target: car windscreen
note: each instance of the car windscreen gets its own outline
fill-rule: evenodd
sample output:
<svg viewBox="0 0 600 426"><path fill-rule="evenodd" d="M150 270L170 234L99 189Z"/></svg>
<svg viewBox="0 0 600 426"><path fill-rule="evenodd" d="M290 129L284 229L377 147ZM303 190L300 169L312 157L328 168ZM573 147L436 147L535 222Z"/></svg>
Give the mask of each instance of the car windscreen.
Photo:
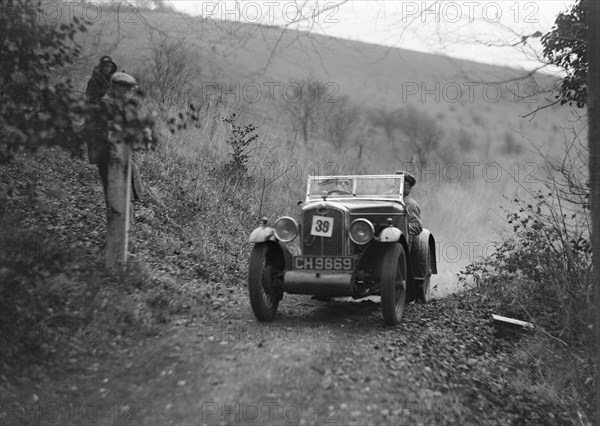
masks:
<svg viewBox="0 0 600 426"><path fill-rule="evenodd" d="M370 198L392 198L397 199L400 195L400 179L380 178L361 178L357 180L356 194L359 195Z"/></svg>
<svg viewBox="0 0 600 426"><path fill-rule="evenodd" d="M326 177L310 177L309 182L308 193L309 199L316 199L325 195L329 198L382 198L400 200L402 187L402 177L397 175L391 175L389 176L348 176Z"/></svg>

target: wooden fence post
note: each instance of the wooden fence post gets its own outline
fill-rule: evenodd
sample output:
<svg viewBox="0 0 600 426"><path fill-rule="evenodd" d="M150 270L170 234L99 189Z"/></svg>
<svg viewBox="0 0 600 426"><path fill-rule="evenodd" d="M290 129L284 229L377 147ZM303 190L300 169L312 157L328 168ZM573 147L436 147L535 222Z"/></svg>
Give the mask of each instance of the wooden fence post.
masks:
<svg viewBox="0 0 600 426"><path fill-rule="evenodd" d="M112 142L111 157L108 169L108 176L107 199L108 206L107 229L106 252L106 268L112 268L122 266L126 262L128 250L128 238L131 203L131 152L132 150L131 145L123 141Z"/></svg>

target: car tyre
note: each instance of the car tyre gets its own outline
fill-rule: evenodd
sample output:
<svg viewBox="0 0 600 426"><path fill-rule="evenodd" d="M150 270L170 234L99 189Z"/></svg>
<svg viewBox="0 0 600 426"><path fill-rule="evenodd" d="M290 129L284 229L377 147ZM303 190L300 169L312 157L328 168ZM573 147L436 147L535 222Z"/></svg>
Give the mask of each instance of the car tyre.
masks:
<svg viewBox="0 0 600 426"><path fill-rule="evenodd" d="M417 286L418 302L424 304L429 302L430 296L429 297L430 291L431 269L431 262L430 253L426 253L425 258L425 276L421 282L419 282Z"/></svg>
<svg viewBox="0 0 600 426"><path fill-rule="evenodd" d="M385 325L392 326L399 324L403 314L406 296L406 261L405 252L401 244L391 244L384 254L382 262L381 281L381 298L382 312Z"/></svg>
<svg viewBox="0 0 600 426"><path fill-rule="evenodd" d="M279 301L282 297L282 292L276 288L275 282L275 278L279 271L277 267L269 261L268 254L270 248L269 243L257 243L253 248L250 259L249 267L248 284L250 303L253 311L256 317L259 321L271 321L274 317L277 311Z"/></svg>

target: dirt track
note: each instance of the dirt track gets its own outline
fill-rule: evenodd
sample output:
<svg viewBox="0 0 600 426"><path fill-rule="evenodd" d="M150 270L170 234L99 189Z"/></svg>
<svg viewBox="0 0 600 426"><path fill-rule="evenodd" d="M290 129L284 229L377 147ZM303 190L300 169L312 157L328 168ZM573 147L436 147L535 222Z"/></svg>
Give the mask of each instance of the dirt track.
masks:
<svg viewBox="0 0 600 426"><path fill-rule="evenodd" d="M5 418L5 422L59 424L235 424L471 424L472 412L458 401L455 391L449 389L444 392L432 388L432 370L422 361L436 354L415 336L428 332L428 322L442 307L442 302L435 301L428 305L407 305L402 326L390 329L383 326L378 297L361 301L342 299L326 302L316 301L307 296L284 296L276 321L266 324L256 323L241 288L228 305L217 311L214 319L182 320L161 337L138 341L130 339L115 341L113 349L87 346L85 356L74 354L65 370L57 371L40 385L31 385L37 392L23 403L30 413L24 422L22 410L16 410L14 415ZM38 406L38 418L31 414Z"/></svg>

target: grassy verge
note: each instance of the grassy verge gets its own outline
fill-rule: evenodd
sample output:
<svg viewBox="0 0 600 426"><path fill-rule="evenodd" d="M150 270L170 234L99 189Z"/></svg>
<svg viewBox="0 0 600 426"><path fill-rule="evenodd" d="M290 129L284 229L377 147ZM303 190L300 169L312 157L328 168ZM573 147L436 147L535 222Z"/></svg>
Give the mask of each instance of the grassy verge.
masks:
<svg viewBox="0 0 600 426"><path fill-rule="evenodd" d="M255 224L244 205L245 189L222 196L218 180L180 156L174 158L163 151L140 155L148 194L135 208L135 219L132 226L129 262L124 270L115 272L103 271L105 225L103 196L96 168L57 149L17 157L9 166L4 166L1 181L2 209L0 239L2 264L0 268L0 319L3 343L1 351L4 375L8 377L18 374L23 360L41 360L63 348L60 337L69 336L71 344L80 345L90 330L100 330L107 344L113 339L160 333L162 324L184 317L209 315L228 301L231 292L237 291L244 280L248 231Z"/></svg>

